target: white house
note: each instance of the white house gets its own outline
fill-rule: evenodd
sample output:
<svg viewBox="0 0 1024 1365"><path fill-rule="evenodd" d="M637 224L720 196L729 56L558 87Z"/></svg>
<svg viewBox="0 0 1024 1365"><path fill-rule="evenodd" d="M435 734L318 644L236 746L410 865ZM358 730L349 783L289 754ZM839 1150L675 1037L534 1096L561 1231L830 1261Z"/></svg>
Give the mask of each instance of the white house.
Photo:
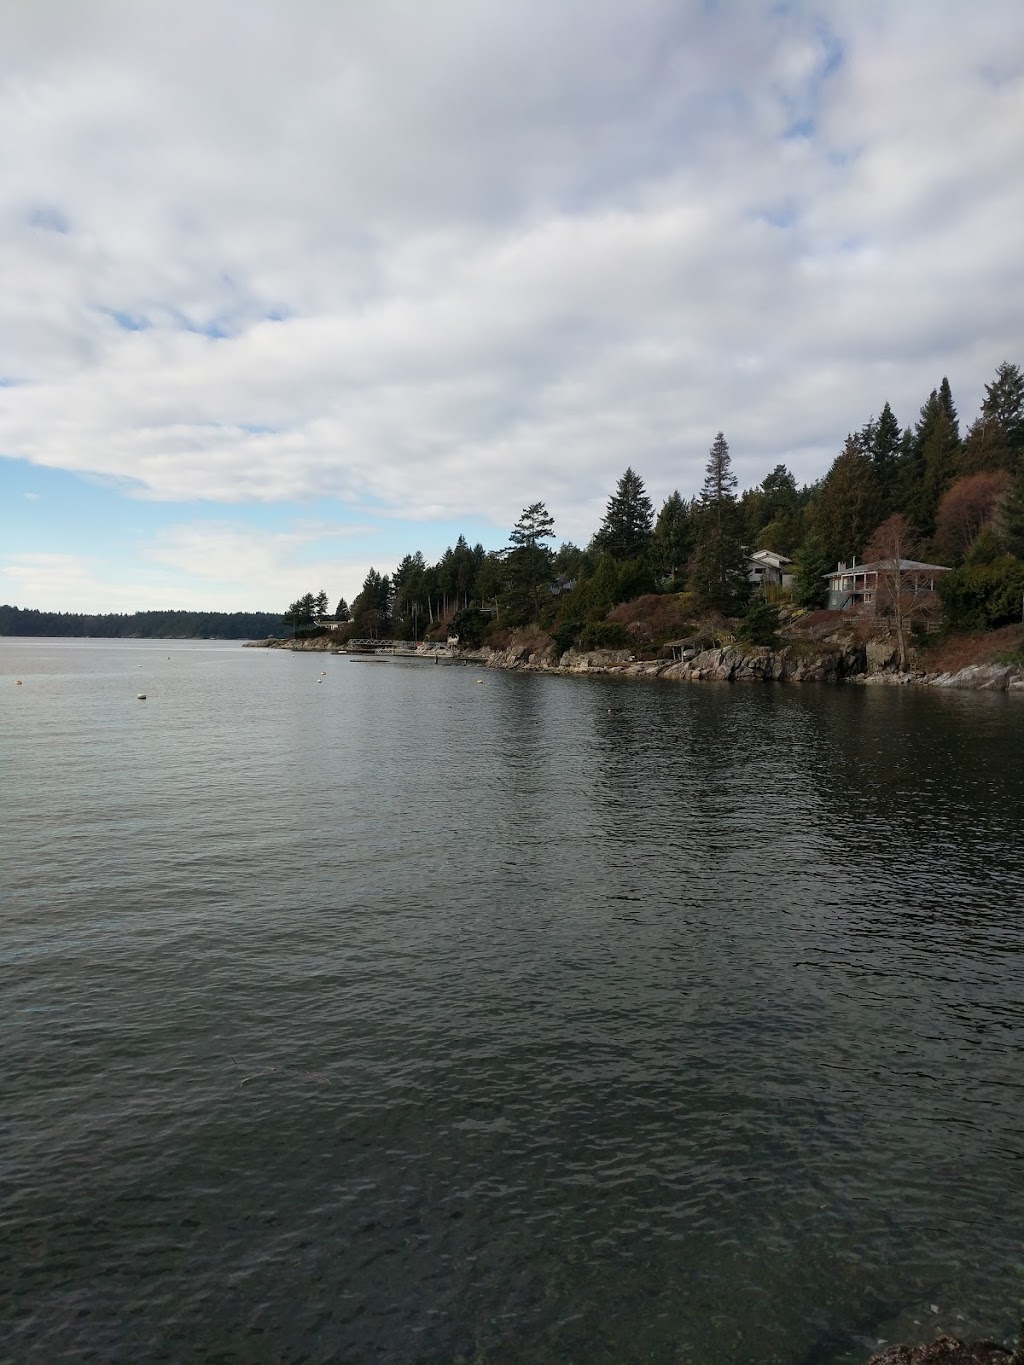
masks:
<svg viewBox="0 0 1024 1365"><path fill-rule="evenodd" d="M747 579L755 588L771 585L787 588L792 587L794 579L792 571L792 559L770 550L758 550L748 554L747 565Z"/></svg>

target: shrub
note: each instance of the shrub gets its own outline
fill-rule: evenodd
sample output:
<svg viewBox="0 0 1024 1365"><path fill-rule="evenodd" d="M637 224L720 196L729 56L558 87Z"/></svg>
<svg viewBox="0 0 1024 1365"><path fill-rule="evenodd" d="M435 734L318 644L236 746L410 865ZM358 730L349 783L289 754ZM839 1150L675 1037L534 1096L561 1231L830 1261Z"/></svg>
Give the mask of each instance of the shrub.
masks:
<svg viewBox="0 0 1024 1365"><path fill-rule="evenodd" d="M456 612L452 619L451 626L452 631L459 636L461 646L469 648L479 648L483 642L484 636L490 623L490 617L476 607L469 607Z"/></svg>
<svg viewBox="0 0 1024 1365"><path fill-rule="evenodd" d="M629 644L629 637L625 628L619 622L588 622L583 629L579 638L580 647L585 650L626 648Z"/></svg>
<svg viewBox="0 0 1024 1365"><path fill-rule="evenodd" d="M737 630L738 638L752 644L762 646L774 646L777 641L779 626L779 608L756 594L750 601L744 618Z"/></svg>
<svg viewBox="0 0 1024 1365"><path fill-rule="evenodd" d="M1008 554L987 563L970 563L943 576L938 586L946 625L955 630L987 630L1020 620L1024 598L1024 562Z"/></svg>

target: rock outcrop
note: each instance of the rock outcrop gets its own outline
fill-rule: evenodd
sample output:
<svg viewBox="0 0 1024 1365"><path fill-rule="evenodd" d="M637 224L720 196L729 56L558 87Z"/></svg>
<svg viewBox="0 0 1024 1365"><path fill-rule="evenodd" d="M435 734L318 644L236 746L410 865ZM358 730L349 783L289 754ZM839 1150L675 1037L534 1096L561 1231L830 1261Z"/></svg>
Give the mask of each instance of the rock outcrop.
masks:
<svg viewBox="0 0 1024 1365"><path fill-rule="evenodd" d="M298 651L311 651L328 652L340 647L330 634L299 639L290 638L284 639L273 637L256 641L247 641L243 647L258 648L274 648Z"/></svg>
<svg viewBox="0 0 1024 1365"><path fill-rule="evenodd" d="M672 664L665 668L661 676L682 681L837 682L865 671L865 647L852 643L835 645L825 644L808 649L801 643L801 648L790 644L779 648L730 646L702 651L689 660Z"/></svg>
<svg viewBox="0 0 1024 1365"><path fill-rule="evenodd" d="M1024 691L1024 667L1010 665L991 664L969 666L951 674L929 675L926 680L930 686L945 688L997 691Z"/></svg>

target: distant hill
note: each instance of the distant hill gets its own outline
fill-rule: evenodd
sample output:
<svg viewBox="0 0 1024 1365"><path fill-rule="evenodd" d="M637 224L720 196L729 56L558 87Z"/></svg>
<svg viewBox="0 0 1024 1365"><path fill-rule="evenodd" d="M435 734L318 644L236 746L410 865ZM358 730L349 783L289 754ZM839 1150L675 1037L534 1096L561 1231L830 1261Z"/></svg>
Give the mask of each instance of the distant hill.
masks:
<svg viewBox="0 0 1024 1365"><path fill-rule="evenodd" d="M101 638L184 638L249 639L286 636L290 634L280 613L244 612L147 611L128 614L106 614L94 615L48 612L0 604L0 636L96 637Z"/></svg>

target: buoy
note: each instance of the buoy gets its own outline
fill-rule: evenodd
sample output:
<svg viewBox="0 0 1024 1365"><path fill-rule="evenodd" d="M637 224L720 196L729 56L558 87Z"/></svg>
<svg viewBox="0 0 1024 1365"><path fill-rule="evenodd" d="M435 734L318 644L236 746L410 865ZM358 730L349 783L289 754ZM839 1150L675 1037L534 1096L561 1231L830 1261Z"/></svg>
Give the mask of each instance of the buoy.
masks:
<svg viewBox="0 0 1024 1365"><path fill-rule="evenodd" d="M143 693L137 694L137 699L142 700L147 700L147 694Z"/></svg>
<svg viewBox="0 0 1024 1365"><path fill-rule="evenodd" d="M478 685L482 685L484 681L480 678L479 678L475 680Z"/></svg>
<svg viewBox="0 0 1024 1365"><path fill-rule="evenodd" d="M15 686L19 686L23 685L22 679L18 679L17 678Z"/></svg>

